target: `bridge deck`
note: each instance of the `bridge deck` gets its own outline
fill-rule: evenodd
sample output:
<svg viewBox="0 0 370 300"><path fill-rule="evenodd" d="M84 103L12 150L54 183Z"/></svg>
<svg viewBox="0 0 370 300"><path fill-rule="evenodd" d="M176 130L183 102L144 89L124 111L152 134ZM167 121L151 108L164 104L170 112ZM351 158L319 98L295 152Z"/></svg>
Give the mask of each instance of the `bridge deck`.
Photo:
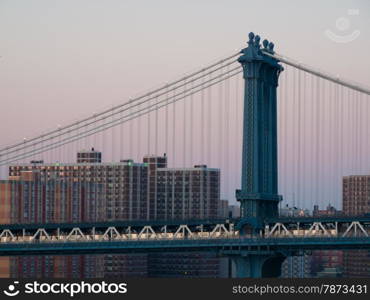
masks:
<svg viewBox="0 0 370 300"><path fill-rule="evenodd" d="M349 237L345 238L325 237L312 237L310 238L235 238L201 239L153 240L139 241L116 241L54 242L32 243L22 243L0 244L0 256L25 255L60 255L77 254L132 253L165 252L212 251L224 254L236 252L241 253L255 253L267 251L285 251L343 249L370 249L370 237Z"/></svg>

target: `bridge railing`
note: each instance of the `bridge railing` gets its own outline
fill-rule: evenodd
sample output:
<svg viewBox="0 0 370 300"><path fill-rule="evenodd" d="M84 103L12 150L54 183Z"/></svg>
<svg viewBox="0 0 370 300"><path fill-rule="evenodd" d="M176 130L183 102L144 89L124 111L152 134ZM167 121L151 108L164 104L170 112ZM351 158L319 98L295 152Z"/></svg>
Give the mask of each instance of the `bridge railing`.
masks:
<svg viewBox="0 0 370 300"><path fill-rule="evenodd" d="M308 238L321 237L325 238L370 237L370 219L360 220L347 219L343 220L333 219L316 219L316 221L309 221L301 219L293 222L288 222L281 220L275 223L268 223L259 233L255 235L244 234L237 230L235 224L230 222L225 223L203 224L199 223L191 224L180 224L159 226L153 225L120 226L90 227L74 227L68 228L52 227L29 228L25 227L22 229L9 227L0 229L0 244L9 243L71 242L92 241L122 241L171 240L184 240L195 239L193 240L215 239L260 238L265 239L288 238Z"/></svg>

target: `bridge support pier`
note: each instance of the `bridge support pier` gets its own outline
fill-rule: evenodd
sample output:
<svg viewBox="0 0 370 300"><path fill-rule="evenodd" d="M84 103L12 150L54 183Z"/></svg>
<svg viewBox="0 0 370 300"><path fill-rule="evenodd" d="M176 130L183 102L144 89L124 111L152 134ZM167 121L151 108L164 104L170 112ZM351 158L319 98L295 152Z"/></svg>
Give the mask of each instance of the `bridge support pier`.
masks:
<svg viewBox="0 0 370 300"><path fill-rule="evenodd" d="M275 278L280 277L281 273L281 266L286 257L282 255L249 254L247 255L235 256L231 258L233 265L233 273L234 277L239 278Z"/></svg>

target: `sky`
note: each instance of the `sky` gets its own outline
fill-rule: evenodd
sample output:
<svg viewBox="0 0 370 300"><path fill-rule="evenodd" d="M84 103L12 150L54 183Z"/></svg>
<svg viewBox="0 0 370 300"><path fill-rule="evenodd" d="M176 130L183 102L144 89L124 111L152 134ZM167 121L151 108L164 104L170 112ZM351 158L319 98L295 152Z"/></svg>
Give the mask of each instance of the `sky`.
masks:
<svg viewBox="0 0 370 300"><path fill-rule="evenodd" d="M275 43L277 52L340 76L370 85L368 73L370 66L369 54L370 2L366 0L348 1L256 1L240 0L228 1L210 0L192 1L164 0L152 1L108 0L104 1L88 0L0 0L0 99L1 103L0 118L3 125L0 135L1 146L38 133L47 128L54 128L59 124L65 124L120 102L140 93L233 52L245 45L248 33L253 31ZM340 34L348 34L357 29L362 33L352 42L340 44L328 39L323 32L328 29ZM347 17L351 26L343 33L338 30L335 23L339 17ZM347 9L359 9L359 15L348 16Z"/></svg>
<svg viewBox="0 0 370 300"><path fill-rule="evenodd" d="M0 147L74 121L116 104L127 101L129 97L139 94L232 53L245 46L250 30L275 43L275 50L279 53L338 76L370 86L370 61L368 57L370 46L370 2L366 0L321 1L285 0L276 1L270 0L253 1L245 0L190 0L186 1L172 0L142 1L134 0L62 0L0 0ZM328 31L345 38L358 31L359 37L345 43L338 43L324 33Z"/></svg>

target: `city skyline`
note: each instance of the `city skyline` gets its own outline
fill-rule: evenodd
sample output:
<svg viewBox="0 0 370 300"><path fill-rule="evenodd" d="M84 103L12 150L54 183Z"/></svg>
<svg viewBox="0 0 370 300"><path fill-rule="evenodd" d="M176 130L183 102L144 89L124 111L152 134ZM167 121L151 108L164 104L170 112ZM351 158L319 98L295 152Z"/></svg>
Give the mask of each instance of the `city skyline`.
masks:
<svg viewBox="0 0 370 300"><path fill-rule="evenodd" d="M221 0L194 2L160 0L155 3L111 0L104 4L97 0L20 2L4 0L0 5L0 61L0 90L3 108L0 112L3 128L0 138L0 255L8 257L0 260L0 273L6 277L59 276L68 278L101 277L237 277L241 278L312 277L368 277L370 263L370 86L367 74L370 66L367 54L369 46L370 3L359 0L336 2L273 1L259 2L235 0L234 6ZM229 49L238 40L241 46ZM16 257L29 254L25 260Z"/></svg>
<svg viewBox="0 0 370 300"><path fill-rule="evenodd" d="M365 51L368 47L368 3L364 1L351 1L339 3L332 1L295 4L289 1L279 4L269 0L271 10L264 9L264 4L242 1L230 6L220 1L189 2L172 4L163 0L152 7L150 14L141 11L135 2L110 1L103 6L95 1L67 2L40 1L24 4L28 9L22 9L19 2L2 1L0 10L3 45L0 51L2 104L8 108L0 112L0 116L4 123L12 125L2 132L0 144L4 146L50 129L54 129L122 102L153 86L169 81L180 73L187 72L243 47L249 31L254 28L263 36L275 42L278 52L339 76L368 85L366 71L369 67ZM305 103L302 111L294 104L293 81L284 86L285 77L294 78L293 70L287 69L281 75L279 114L289 116L279 119L279 190L288 204L301 206L310 200L310 207L327 199L340 209L340 176L370 173L370 160L367 155L370 145L364 143L369 123L353 124L354 120L366 119L367 109L361 110L362 118L356 118L358 108L345 100L333 99L322 105L320 119L316 120L316 102ZM170 166L175 167L205 164L222 170L222 195L233 202L235 190L240 187L242 81L240 76L227 87L225 83L222 94L228 89L232 96L224 96L223 101L230 100L229 116L225 110L222 125L216 125L222 108L206 106L211 111L211 126L216 129L205 133L212 136L205 154L201 154L200 131L196 131L194 145L190 145L189 129L184 135L182 111L186 109L180 101L177 105L177 125L175 146L165 147L163 128L160 133L158 149L154 144L154 116L151 120L151 130L148 134L147 121L142 118L134 124L135 135L129 143L116 139L119 129L106 132L106 140L87 139L60 152L63 157L55 158L56 154L45 153L40 159L71 161L74 152L83 148L98 147L104 152L106 161L118 161L122 159L139 159L144 155L168 153L172 152ZM323 34L327 28L345 35L358 28L362 32L356 40L346 43L336 43ZM309 152L317 152L319 164L325 166L326 172L311 170ZM343 139L330 135L339 119L342 123ZM350 22L347 30L339 30L334 23L341 17ZM323 134L321 140L315 140L317 122L321 124ZM228 18L233 14L239 15L243 9L251 14L246 18ZM289 30L289 22L299 18L297 30ZM195 110L200 111L200 94L194 96ZM355 141L353 132L357 126L365 126ZM336 112L331 106L343 102L343 112ZM211 97L220 102L220 92L215 87ZM10 28L12 18L17 16L23 21ZM196 117L194 129L201 127L201 117ZM292 128L299 126L298 119L304 119L299 133ZM125 125L122 133L127 137L131 129ZM333 150L343 147L343 158ZM225 15L222 28L216 19ZM350 59L353 47L357 49L356 57ZM358 14L348 15L349 9L357 9ZM306 170L307 175L297 176L298 170ZM307 90L305 97L311 99L315 96ZM329 97L330 85L326 85L325 96ZM319 190L319 194L311 195L312 189ZM319 143L320 150L314 149L314 143ZM361 106L365 106L366 99L360 99ZM342 171L338 174L338 164L342 164ZM215 133L224 129L222 137ZM264 11L261 18L255 11ZM334 51L342 60L338 63ZM344 110L350 110L348 120ZM316 22L309 22L314 14ZM202 29L198 34L194 26ZM230 121L229 133L225 130ZM202 23L206 17L208 26ZM217 146L222 142L229 145ZM318 55L312 55L314 48ZM164 119L163 112L158 118ZM309 89L316 88L308 84Z"/></svg>

